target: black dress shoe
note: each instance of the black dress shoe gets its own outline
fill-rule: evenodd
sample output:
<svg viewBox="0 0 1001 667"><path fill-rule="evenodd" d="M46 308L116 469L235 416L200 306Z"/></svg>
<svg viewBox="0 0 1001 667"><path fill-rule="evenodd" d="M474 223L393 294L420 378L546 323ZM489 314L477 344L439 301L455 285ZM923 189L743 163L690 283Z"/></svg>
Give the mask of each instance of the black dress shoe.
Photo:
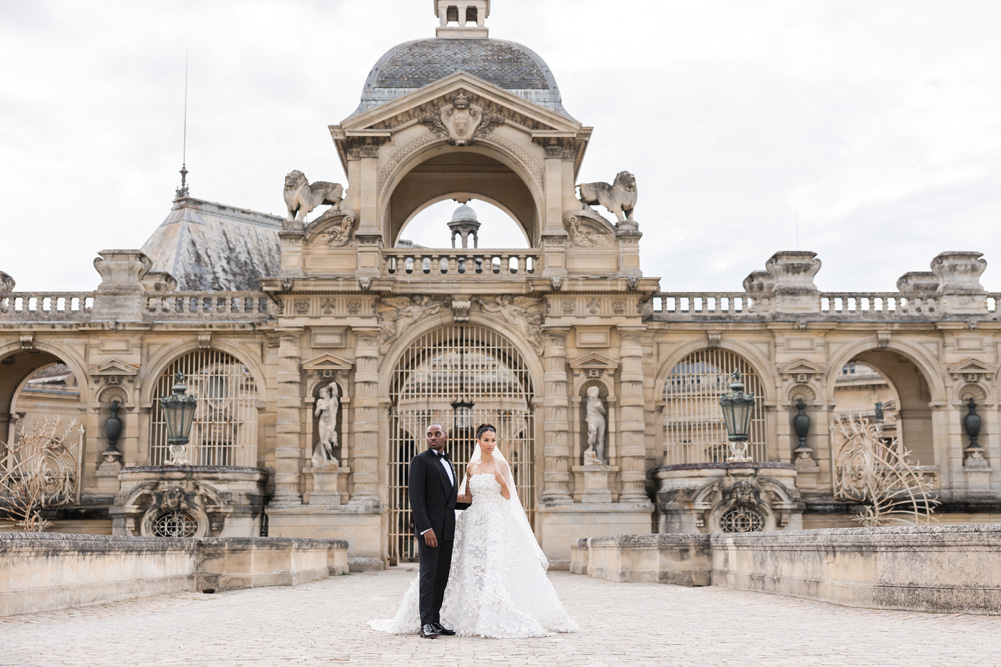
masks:
<svg viewBox="0 0 1001 667"><path fill-rule="evenodd" d="M439 623L434 623L431 627L441 635L451 636L456 634L454 630L445 628Z"/></svg>
<svg viewBox="0 0 1001 667"><path fill-rule="evenodd" d="M431 639L437 638L440 634L436 628L434 624L426 624L422 626L421 633L421 637Z"/></svg>

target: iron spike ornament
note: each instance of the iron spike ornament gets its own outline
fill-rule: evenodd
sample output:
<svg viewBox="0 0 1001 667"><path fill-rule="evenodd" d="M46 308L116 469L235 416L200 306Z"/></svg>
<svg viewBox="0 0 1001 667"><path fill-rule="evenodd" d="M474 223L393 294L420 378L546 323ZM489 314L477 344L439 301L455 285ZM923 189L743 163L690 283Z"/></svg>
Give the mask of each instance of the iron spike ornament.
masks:
<svg viewBox="0 0 1001 667"><path fill-rule="evenodd" d="M755 400L753 394L744 393L745 386L741 380L741 375L738 368L733 374L729 392L721 396L720 403L728 436L731 455L727 458L727 462L747 462L753 459L747 455L750 419Z"/></svg>
<svg viewBox="0 0 1001 667"><path fill-rule="evenodd" d="M197 401L196 397L189 395L185 395L187 388L183 383L184 376L178 371L175 375L171 395L160 399L167 427L170 458L167 465L184 465L188 463L184 456L194 419Z"/></svg>

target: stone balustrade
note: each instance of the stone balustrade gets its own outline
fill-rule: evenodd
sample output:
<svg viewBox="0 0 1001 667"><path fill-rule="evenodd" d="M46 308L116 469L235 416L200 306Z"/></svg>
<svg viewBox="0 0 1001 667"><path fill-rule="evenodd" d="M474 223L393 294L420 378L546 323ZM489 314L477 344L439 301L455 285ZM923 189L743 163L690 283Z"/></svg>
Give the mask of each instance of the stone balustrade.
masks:
<svg viewBox="0 0 1001 667"><path fill-rule="evenodd" d="M540 251L528 249L456 249L446 250L424 249L392 249L383 251L383 274L402 280L413 279L423 281L436 278L485 280L494 279L509 279L516 276L534 275L539 264Z"/></svg>
<svg viewBox="0 0 1001 667"><path fill-rule="evenodd" d="M256 292L179 292L160 295L150 295L145 298L145 315L148 319L160 321L189 320L203 321L217 319L240 321L253 321L270 319L278 313L274 303L264 294Z"/></svg>
<svg viewBox="0 0 1001 667"><path fill-rule="evenodd" d="M43 321L85 321L90 319L93 310L95 293L91 292L43 292L23 293L14 292L0 295L0 321L16 321L20 322Z"/></svg>
<svg viewBox="0 0 1001 667"><path fill-rule="evenodd" d="M816 292L808 296L814 307L807 310L796 310L795 316L807 319L868 322L895 321L932 321L948 318L951 314L943 307L941 296L933 292L900 293L896 292ZM655 321L764 320L783 311L775 307L775 299L768 293L722 292L709 293L661 292L651 297L650 318ZM1001 294L987 293L979 313L964 311L963 318L979 315L986 319L997 318Z"/></svg>
<svg viewBox="0 0 1001 667"><path fill-rule="evenodd" d="M294 585L348 572L347 542L343 540L290 538L212 538L190 539L127 537L46 533L0 533L0 617L186 591L213 592L265 586Z"/></svg>

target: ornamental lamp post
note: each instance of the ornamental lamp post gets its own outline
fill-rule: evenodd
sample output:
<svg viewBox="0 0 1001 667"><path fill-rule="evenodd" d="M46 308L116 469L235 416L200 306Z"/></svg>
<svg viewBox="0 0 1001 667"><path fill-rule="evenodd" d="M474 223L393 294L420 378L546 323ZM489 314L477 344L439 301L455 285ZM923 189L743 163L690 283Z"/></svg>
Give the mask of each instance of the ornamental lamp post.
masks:
<svg viewBox="0 0 1001 667"><path fill-rule="evenodd" d="M188 463L184 458L185 450L193 423L197 400L195 396L185 395L187 388L183 383L183 373L177 372L174 377L174 384L172 388L172 395L160 399L167 427L170 458L166 465L184 465Z"/></svg>
<svg viewBox="0 0 1001 667"><path fill-rule="evenodd" d="M731 455L726 460L730 462L747 462L753 460L747 453L749 434L750 419L755 400L753 394L744 393L745 386L741 380L741 375L739 369L734 371L728 393L721 395L720 402L728 437Z"/></svg>

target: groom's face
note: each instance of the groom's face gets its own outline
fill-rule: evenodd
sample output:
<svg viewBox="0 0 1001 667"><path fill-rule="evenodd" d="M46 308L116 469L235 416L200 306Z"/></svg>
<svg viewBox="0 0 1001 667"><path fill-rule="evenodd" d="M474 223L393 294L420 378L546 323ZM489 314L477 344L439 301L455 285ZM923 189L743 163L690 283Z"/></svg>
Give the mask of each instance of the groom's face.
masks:
<svg viewBox="0 0 1001 667"><path fill-rule="evenodd" d="M427 430L427 442L429 447L436 451L444 451L447 436L442 426L438 424L431 424Z"/></svg>

